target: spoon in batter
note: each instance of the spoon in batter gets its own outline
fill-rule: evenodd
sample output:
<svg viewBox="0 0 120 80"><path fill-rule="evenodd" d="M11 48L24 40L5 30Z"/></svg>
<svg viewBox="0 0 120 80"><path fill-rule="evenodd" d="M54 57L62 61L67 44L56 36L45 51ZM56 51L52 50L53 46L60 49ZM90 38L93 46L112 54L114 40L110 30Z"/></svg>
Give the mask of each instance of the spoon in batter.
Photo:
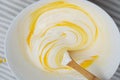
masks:
<svg viewBox="0 0 120 80"><path fill-rule="evenodd" d="M83 68L73 60L71 56L70 56L68 52L67 51L64 55L63 59L62 64L66 66L66 65L72 68L80 73L84 76L89 80L101 80L99 78L94 75Z"/></svg>

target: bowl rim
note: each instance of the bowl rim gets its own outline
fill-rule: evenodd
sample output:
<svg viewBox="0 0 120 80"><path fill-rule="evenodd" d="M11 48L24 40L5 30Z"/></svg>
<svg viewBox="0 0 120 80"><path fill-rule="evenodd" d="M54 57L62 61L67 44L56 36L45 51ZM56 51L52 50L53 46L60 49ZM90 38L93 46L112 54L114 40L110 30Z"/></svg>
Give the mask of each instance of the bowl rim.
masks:
<svg viewBox="0 0 120 80"><path fill-rule="evenodd" d="M41 0L29 5L20 12L18 13L17 16L13 19L12 23L10 25L9 29L7 30L4 42L5 42L4 48L5 47L5 51L4 51L5 52L5 56L7 61L8 61L6 62L12 71L12 73L15 75L16 79L18 79L19 80L18 76L16 76L16 74L17 72L13 70L13 69L10 64L11 61L10 60L8 60L7 43L8 42L8 38L9 38L9 33L11 33L11 31L14 29L15 26L11 26L14 25L14 23L18 21L18 19L20 19L20 17L22 17L24 13L24 14L31 9L30 8L32 8L34 6L40 3L43 1L43 2L47 2L47 1L53 1L53 0ZM85 0L85 1L87 1L97 6L99 6L87 0ZM102 8L101 9L103 10ZM54 0L55 1L55 0ZM84 1L84 0L83 1ZM105 10L104 10L105 11ZM109 16L110 17L110 16ZM114 21L113 21L114 22ZM120 32L119 32L120 33ZM120 62L120 61L119 62Z"/></svg>

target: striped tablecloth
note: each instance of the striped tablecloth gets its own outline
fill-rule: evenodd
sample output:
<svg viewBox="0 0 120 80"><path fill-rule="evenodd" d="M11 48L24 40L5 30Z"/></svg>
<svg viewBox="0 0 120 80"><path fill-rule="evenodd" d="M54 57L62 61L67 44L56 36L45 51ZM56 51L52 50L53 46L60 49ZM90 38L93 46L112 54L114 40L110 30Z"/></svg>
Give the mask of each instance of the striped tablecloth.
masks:
<svg viewBox="0 0 120 80"><path fill-rule="evenodd" d="M4 49L6 34L7 32L10 27L10 25L12 21L17 15L18 14L26 7L35 2L39 0L0 0L0 56L5 57L5 52L4 54L5 47ZM98 5L108 12L114 20L118 26L120 31L120 0L88 0L91 1ZM16 80L16 78L10 69L7 63L3 63L5 64L0 64L0 80ZM117 71L114 76L113 76L111 80L120 80L120 66Z"/></svg>

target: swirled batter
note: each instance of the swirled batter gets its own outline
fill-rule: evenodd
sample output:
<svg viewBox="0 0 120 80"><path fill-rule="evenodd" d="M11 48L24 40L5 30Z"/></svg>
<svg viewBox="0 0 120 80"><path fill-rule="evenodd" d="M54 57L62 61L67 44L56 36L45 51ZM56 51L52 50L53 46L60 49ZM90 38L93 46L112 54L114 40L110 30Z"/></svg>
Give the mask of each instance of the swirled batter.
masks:
<svg viewBox="0 0 120 80"><path fill-rule="evenodd" d="M66 71L71 70L70 68L61 64L63 57L63 56L66 51L70 53L70 54L76 62L78 62L82 67L86 68L93 64L99 57L101 49L100 51L99 49L95 51L91 50L90 49L95 46L98 45L99 40L103 39L102 38L100 34L102 34L99 29L99 27L92 16L85 10L81 8L81 7L79 4L71 3L70 0L65 0L63 1L58 1L49 3L39 8L33 12L31 13L30 18L31 16L31 21L29 31L29 33L26 39L26 40L28 47L28 49L32 52L28 54L32 57L32 60L36 65L44 70L54 72L63 70ZM85 51L90 50L87 52Z"/></svg>

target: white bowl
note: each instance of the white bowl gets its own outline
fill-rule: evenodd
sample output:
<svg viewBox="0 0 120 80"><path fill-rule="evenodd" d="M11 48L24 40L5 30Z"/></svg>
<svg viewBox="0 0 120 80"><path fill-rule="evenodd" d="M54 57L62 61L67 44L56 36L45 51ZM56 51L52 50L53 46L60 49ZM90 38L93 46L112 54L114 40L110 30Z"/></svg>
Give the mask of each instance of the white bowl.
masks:
<svg viewBox="0 0 120 80"><path fill-rule="evenodd" d="M18 35L20 35L19 32L20 31L22 31L21 27L20 29L21 25L20 27L21 24L24 25L22 20L23 19L30 13L40 6L44 5L44 3L45 3L50 0L45 0L47 1L40 1L36 3L33 4L22 11L16 18L12 23L11 25L11 29L9 30L6 41L6 54L8 63L12 70L15 74L19 80L67 80L65 79L71 80L75 80L75 78L63 75L48 74L45 72L37 68L36 69L34 65L31 65L30 61L26 59L25 52L24 44L20 41L18 40L20 40ZM119 64L120 60L120 59L115 63L114 64L114 73L117 68ZM120 54L116 53L118 54L119 57L120 55ZM82 76L81 79L78 80L82 80ZM119 50L118 52L120 52ZM24 35L24 32L23 33Z"/></svg>

